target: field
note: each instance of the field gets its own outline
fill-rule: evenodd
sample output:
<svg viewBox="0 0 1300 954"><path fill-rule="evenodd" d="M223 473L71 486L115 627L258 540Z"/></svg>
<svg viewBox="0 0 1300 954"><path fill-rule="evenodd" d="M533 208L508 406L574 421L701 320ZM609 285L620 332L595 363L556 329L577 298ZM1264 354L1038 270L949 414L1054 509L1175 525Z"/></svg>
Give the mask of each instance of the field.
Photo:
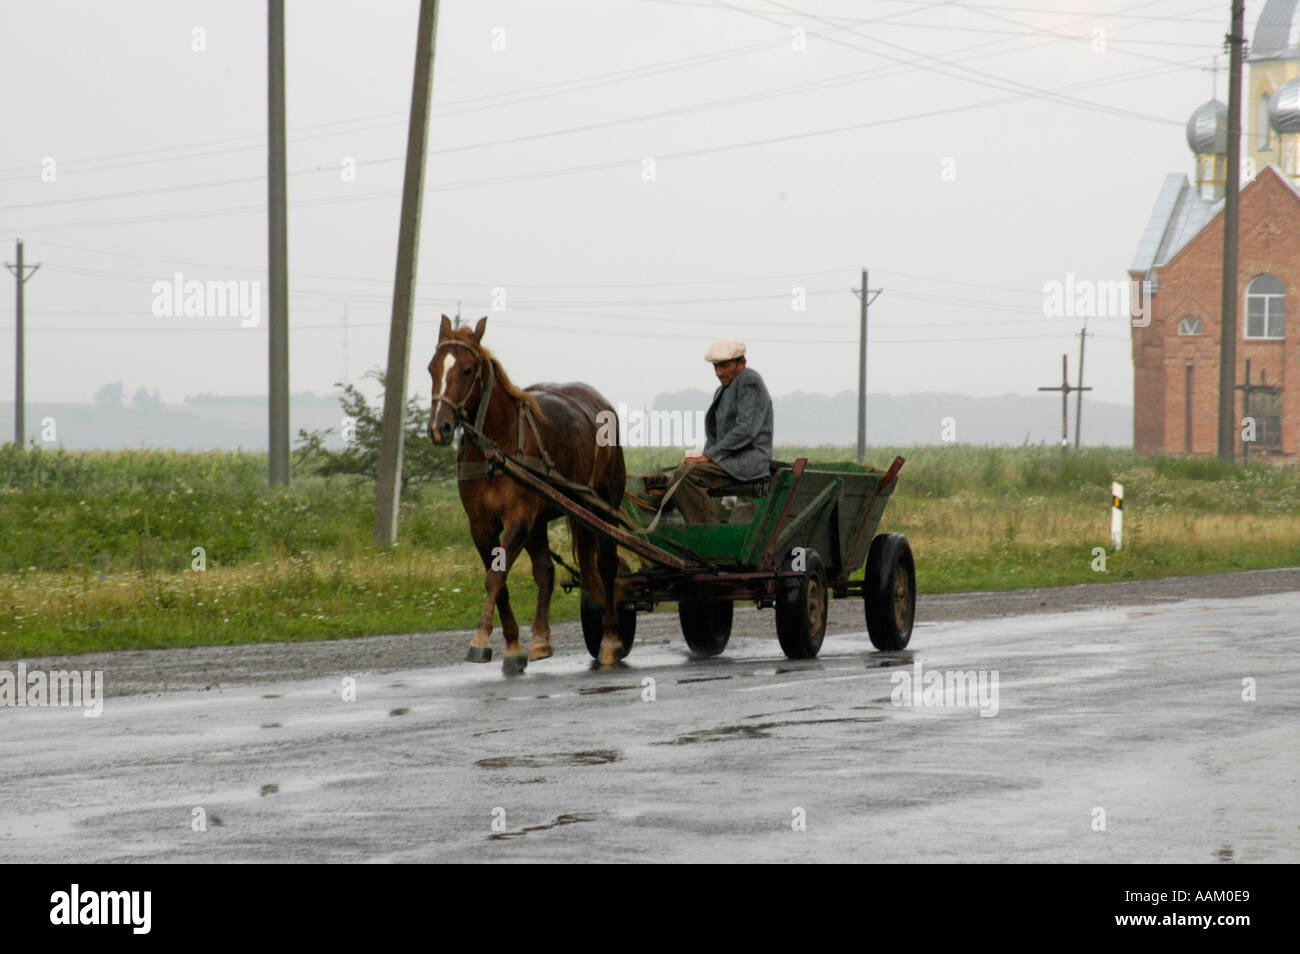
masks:
<svg viewBox="0 0 1300 954"><path fill-rule="evenodd" d="M264 454L139 451L73 453L0 447L0 659L105 650L315 639L473 627L482 605L482 570L452 481L411 482L402 504L399 545L381 551L370 544L374 507L373 482L363 476L314 473L302 462L290 489L268 489ZM909 458L881 529L905 532L914 546L921 593L994 590L1300 565L1300 473L1293 467L1226 465L1214 458L1138 457L1129 450L1087 449L1064 458L1057 450L1039 447L1007 449L955 446L869 449L868 460L883 467L898 453ZM525 632L536 598L525 554L511 574L511 599ZM1126 485L1124 551L1109 550L1109 486L1114 478ZM629 449L627 470L634 475L681 459L679 450ZM777 448L777 458L830 461L853 459L851 448ZM551 619L576 619L578 598L556 590ZM563 522L552 525L552 549L568 554ZM1102 570L1095 547L1105 548Z"/></svg>

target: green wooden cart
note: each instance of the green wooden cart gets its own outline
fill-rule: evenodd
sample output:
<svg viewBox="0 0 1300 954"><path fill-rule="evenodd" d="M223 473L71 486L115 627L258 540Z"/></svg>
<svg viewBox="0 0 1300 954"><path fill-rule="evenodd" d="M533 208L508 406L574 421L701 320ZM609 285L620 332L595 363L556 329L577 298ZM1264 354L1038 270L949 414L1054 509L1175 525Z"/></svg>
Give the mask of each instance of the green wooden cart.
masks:
<svg viewBox="0 0 1300 954"><path fill-rule="evenodd" d="M775 468L770 478L718 488L710 496L736 498L739 504L728 522L710 525L659 525L649 534L631 534L644 566L635 572L625 567L619 577L619 630L626 652L632 648L637 612L652 611L659 602L676 601L684 640L695 655L712 656L721 653L729 642L735 601L748 600L775 610L777 635L783 651L791 659L813 658L820 652L826 629L829 597L861 596L869 638L879 650L900 650L908 644L913 627L916 592L915 566L909 543L901 533L876 534L904 459L900 457L885 471L845 463L809 465L806 459ZM590 652L597 656L602 635L600 603L585 594L582 600L583 633ZM638 494L627 493L622 509L630 521L644 529L653 513ZM849 578L866 564L863 579ZM627 534L619 533L619 544L628 546Z"/></svg>

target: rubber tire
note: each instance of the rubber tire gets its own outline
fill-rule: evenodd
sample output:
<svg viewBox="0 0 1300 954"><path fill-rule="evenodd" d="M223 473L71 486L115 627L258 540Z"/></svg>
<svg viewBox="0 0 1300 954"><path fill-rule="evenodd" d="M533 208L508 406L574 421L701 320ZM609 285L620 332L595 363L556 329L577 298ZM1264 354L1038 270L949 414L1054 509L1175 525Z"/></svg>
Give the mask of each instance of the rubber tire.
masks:
<svg viewBox="0 0 1300 954"><path fill-rule="evenodd" d="M910 641L915 620L916 578L913 556L907 539L901 534L890 533L877 535L872 542L866 564L864 583L864 609L867 628L871 642L878 650L895 651L904 649Z"/></svg>
<svg viewBox="0 0 1300 954"><path fill-rule="evenodd" d="M723 652L730 638L735 603L731 600L702 597L682 599L678 601L679 620L685 641L694 655L713 658Z"/></svg>
<svg viewBox="0 0 1300 954"><path fill-rule="evenodd" d="M778 593L775 608L777 635L781 647L788 659L810 659L816 657L822 645L827 627L829 600L827 577L822 559L816 550L809 548L804 551L804 574L797 578L789 578L778 582ZM794 554L783 560L782 570L793 570Z"/></svg>
<svg viewBox="0 0 1300 954"><path fill-rule="evenodd" d="M598 660L603 636L603 606L583 591L580 600L580 610L582 629L585 643L591 656ZM630 654L634 640L637 622L635 607L624 603L618 607L617 630L622 643L622 653L620 658L624 658Z"/></svg>

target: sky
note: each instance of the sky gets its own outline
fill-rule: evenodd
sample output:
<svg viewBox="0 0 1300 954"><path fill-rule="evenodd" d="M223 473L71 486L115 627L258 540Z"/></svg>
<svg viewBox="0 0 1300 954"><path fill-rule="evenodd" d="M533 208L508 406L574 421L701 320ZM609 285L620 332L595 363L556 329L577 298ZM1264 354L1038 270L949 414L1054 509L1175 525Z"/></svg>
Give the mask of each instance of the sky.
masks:
<svg viewBox="0 0 1300 954"><path fill-rule="evenodd" d="M1044 315L1046 283L1123 281L1165 174L1193 171L1183 125L1216 88L1225 99L1228 0L1137 0L443 0L438 29L409 391L427 395L440 314L488 319L485 339L515 383L586 380L613 402L640 408L660 392L716 386L703 354L714 339L740 337L773 395L857 388L860 269L870 269L869 393L1030 394L1059 382L1062 353L1076 378L1080 320ZM17 237L40 270L27 282L27 400L86 403L106 383L157 390L169 404L198 393L267 393L266 3L49 0L0 6L0 51L8 119L0 144L0 248L11 263ZM291 390L324 393L363 374L386 360L418 6L415 0L288 0L286 11ZM1098 317L1089 322L1085 370L1092 400L1131 403L1133 374L1126 318ZM261 282L259 316L170 314L159 289L180 274L186 283ZM13 395L13 283L9 276L0 300L0 396ZM1247 36L1263 4L1248 3Z"/></svg>

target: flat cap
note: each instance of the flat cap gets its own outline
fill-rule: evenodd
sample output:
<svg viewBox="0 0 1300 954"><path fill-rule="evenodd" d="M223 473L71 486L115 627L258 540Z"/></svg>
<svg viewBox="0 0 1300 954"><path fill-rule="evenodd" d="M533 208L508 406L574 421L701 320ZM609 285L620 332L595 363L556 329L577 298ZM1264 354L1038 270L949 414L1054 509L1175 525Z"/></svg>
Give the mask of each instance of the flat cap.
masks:
<svg viewBox="0 0 1300 954"><path fill-rule="evenodd" d="M723 362L744 357L746 352L744 343L735 339L723 339L713 344L706 353L705 360L711 363Z"/></svg>

